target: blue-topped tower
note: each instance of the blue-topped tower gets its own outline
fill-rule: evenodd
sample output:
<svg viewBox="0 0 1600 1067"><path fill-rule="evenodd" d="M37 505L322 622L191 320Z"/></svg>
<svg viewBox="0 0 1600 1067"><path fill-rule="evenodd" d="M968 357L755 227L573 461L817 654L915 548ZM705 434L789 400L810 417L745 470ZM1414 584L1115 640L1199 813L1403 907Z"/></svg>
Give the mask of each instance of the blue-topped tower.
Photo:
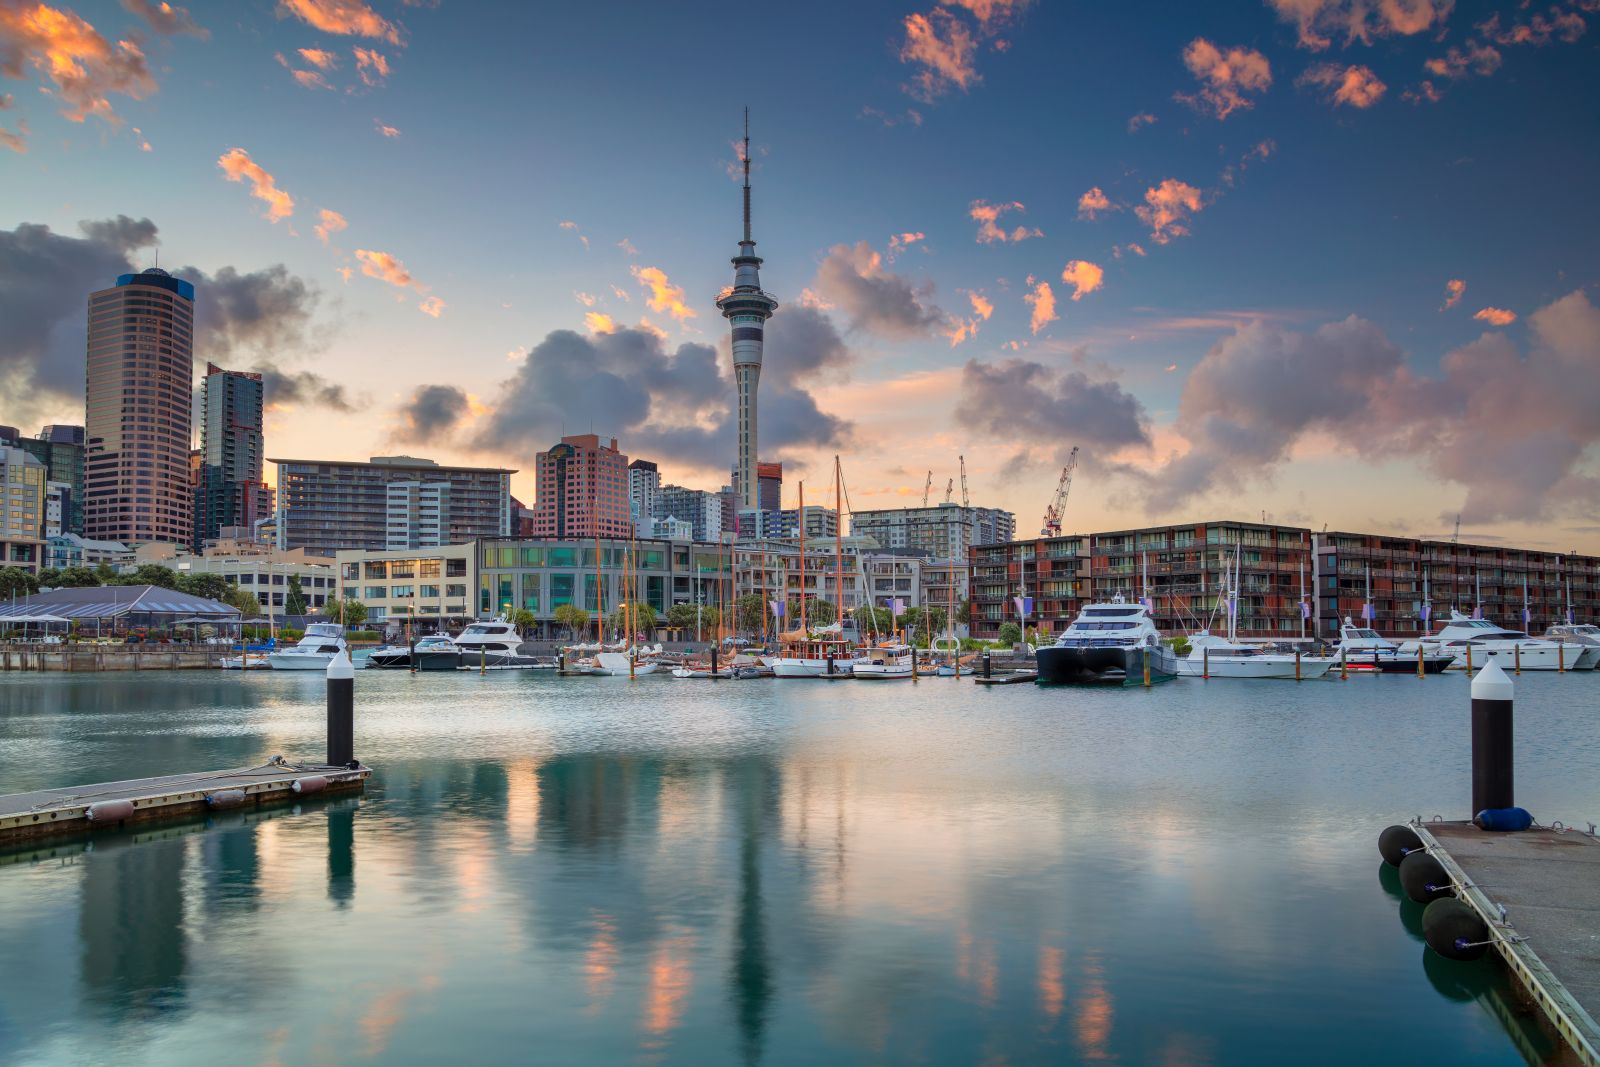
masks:
<svg viewBox="0 0 1600 1067"><path fill-rule="evenodd" d="M746 108L743 156L743 233L739 253L731 261L735 269L734 285L717 299L717 305L732 327L732 354L738 406L738 432L735 493L740 511L759 509L757 395L764 348L764 325L778 307L777 301L761 289L758 271L762 261L756 254L751 228L750 151Z"/></svg>

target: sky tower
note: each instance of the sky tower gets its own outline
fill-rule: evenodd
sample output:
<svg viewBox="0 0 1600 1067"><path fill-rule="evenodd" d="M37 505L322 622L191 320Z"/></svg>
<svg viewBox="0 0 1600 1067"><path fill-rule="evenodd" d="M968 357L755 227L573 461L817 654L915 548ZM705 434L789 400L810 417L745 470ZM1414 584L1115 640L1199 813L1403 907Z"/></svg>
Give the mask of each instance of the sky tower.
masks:
<svg viewBox="0 0 1600 1067"><path fill-rule="evenodd" d="M732 327L732 353L738 405L738 435L735 491L740 509L759 509L759 498L756 468L758 457L757 415L757 393L763 357L764 325L778 307L777 300L760 289L759 270L762 261L754 252L755 243L751 235L750 154L746 108L743 156L743 234L738 255L732 259L735 275L733 286L717 299L717 305Z"/></svg>

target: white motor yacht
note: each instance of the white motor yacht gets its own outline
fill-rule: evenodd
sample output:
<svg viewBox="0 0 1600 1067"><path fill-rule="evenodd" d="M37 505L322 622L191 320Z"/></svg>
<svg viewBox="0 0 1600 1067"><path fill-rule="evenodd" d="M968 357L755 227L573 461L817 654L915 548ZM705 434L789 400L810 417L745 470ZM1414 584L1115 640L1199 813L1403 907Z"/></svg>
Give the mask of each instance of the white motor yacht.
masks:
<svg viewBox="0 0 1600 1067"><path fill-rule="evenodd" d="M1568 645L1565 667L1569 670L1592 670L1600 668L1600 627L1592 624L1556 624L1547 628L1544 638ZM1572 657L1573 653L1577 653L1576 661ZM1581 652L1573 646L1581 646Z"/></svg>
<svg viewBox="0 0 1600 1067"><path fill-rule="evenodd" d="M273 670L325 670L335 656L345 653L347 647L343 637L343 626L337 623L309 623L301 640L293 647L269 653L265 659Z"/></svg>
<svg viewBox="0 0 1600 1067"><path fill-rule="evenodd" d="M1337 646L1339 661L1349 668L1360 670L1373 670L1386 673L1415 673L1418 666L1418 655L1414 644L1409 655L1403 654L1399 643L1383 637L1374 629L1356 626L1348 615L1340 629L1340 640ZM1443 672L1454 657L1444 653L1428 654L1425 649L1421 658L1422 672L1430 674Z"/></svg>
<svg viewBox="0 0 1600 1067"><path fill-rule="evenodd" d="M1334 658L1301 654L1298 658L1292 653L1273 652L1258 645L1242 643L1201 631L1190 637L1190 653L1178 661L1178 675L1191 677L1309 679L1323 677L1336 662Z"/></svg>
<svg viewBox="0 0 1600 1067"><path fill-rule="evenodd" d="M1144 604L1125 602L1119 597L1109 602L1085 605L1068 628L1058 636L1054 645L1039 648L1035 654L1039 682L1050 684L1090 685L1122 685L1142 683L1147 655L1153 680L1168 679L1179 673L1179 660L1162 638Z"/></svg>
<svg viewBox="0 0 1600 1067"><path fill-rule="evenodd" d="M1419 643L1425 652L1447 653L1454 657L1450 669L1479 669L1492 657L1504 668L1519 667L1523 670L1557 670L1569 665L1565 661L1567 651L1554 641L1534 638L1524 632L1508 630L1488 620L1472 618L1453 609L1450 618L1435 635L1402 644L1401 653L1415 657Z"/></svg>
<svg viewBox="0 0 1600 1067"><path fill-rule="evenodd" d="M437 633L418 638L414 644L398 644L385 646L371 652L367 659L368 666L377 669L401 669L434 670L454 670L460 665L461 657L459 648L447 634Z"/></svg>
<svg viewBox="0 0 1600 1067"><path fill-rule="evenodd" d="M485 666L507 666L534 663L534 657L523 657L519 651L523 639L514 627L503 615L493 620L479 620L468 625L452 640L460 655L460 666L470 668Z"/></svg>
<svg viewBox="0 0 1600 1067"><path fill-rule="evenodd" d="M873 680L908 679L914 676L912 661L912 648L903 644L882 644L860 649L860 657L852 665L851 672L855 678Z"/></svg>

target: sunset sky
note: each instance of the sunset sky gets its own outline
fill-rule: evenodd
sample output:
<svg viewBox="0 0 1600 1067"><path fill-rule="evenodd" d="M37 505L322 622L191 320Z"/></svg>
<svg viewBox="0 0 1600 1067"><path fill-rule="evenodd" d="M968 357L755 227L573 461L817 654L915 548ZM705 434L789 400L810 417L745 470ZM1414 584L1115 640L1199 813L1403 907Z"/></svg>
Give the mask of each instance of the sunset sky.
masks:
<svg viewBox="0 0 1600 1067"><path fill-rule="evenodd" d="M965 454L974 502L1014 509L1021 533L1035 531L1070 447L1082 446L1065 527L1078 531L1227 517L1447 537L1460 512L1463 539L1600 551L1600 0L1290 0L1132 5L1010 0L739 6L550 4L289 0L178 7L152 0L60 5L0 0L0 423L82 422L85 295L153 262L195 280L202 329L195 361L269 373L268 456L350 459L392 452L520 468L512 488L531 504L533 455L567 433L602 432L684 485L720 487L734 458L727 328L713 307L739 236L737 137L750 106L757 250L780 311L769 325L761 395L762 453L821 498L838 451L857 508L919 502L930 466L938 499Z"/></svg>

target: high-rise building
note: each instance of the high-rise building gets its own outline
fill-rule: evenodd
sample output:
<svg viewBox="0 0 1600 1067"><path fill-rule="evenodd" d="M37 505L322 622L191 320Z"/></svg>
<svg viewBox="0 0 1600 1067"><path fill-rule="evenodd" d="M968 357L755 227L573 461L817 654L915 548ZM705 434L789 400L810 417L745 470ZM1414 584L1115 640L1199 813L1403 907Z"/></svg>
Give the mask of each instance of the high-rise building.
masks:
<svg viewBox="0 0 1600 1067"><path fill-rule="evenodd" d="M764 325L778 307L777 301L760 288L759 267L763 261L755 255L755 244L751 232L750 162L747 112L743 156L743 233L739 254L731 260L735 268L734 284L718 298L717 305L731 326L732 354L737 395L738 427L736 478L733 488L736 501L734 509L761 509L757 470L758 443L757 422L757 393L763 357Z"/></svg>
<svg viewBox="0 0 1600 1067"><path fill-rule="evenodd" d="M84 428L80 426L47 425L33 438L22 437L14 427L0 426L0 444L20 448L31 455L47 468L47 482L64 487L56 491L60 504L66 509L54 518L64 532L81 532L83 521L84 465L85 456Z"/></svg>
<svg viewBox="0 0 1600 1067"><path fill-rule="evenodd" d="M44 555L43 529L46 506L46 468L33 456L19 448L0 444L0 567L15 567L37 574Z"/></svg>
<svg viewBox="0 0 1600 1067"><path fill-rule="evenodd" d="M781 463L757 463L758 500L756 505L763 511L777 511L782 509L783 467Z"/></svg>
<svg viewBox="0 0 1600 1067"><path fill-rule="evenodd" d="M45 507L41 536L46 539L61 536L72 531L69 524L73 508L77 499L77 495L70 484L51 480L46 483Z"/></svg>
<svg viewBox="0 0 1600 1067"><path fill-rule="evenodd" d="M205 374L195 392L195 421L199 434L199 464L195 479L193 547L200 552L207 541L215 540L223 527L248 526L271 511L271 490L263 480L264 442L263 432L264 384L260 373L229 371L208 362Z"/></svg>
<svg viewBox="0 0 1600 1067"><path fill-rule="evenodd" d="M655 514L656 497L662 484L657 463L641 459L634 459L628 466L630 517L642 534Z"/></svg>
<svg viewBox="0 0 1600 1067"><path fill-rule="evenodd" d="M88 305L84 530L90 538L134 543L149 542L188 543L192 538L193 519L189 478L193 328L195 292L192 284L153 267L140 273L120 275L115 286L90 294Z"/></svg>
<svg viewBox="0 0 1600 1067"><path fill-rule="evenodd" d="M516 472L510 469L444 466L427 459L397 456L372 458L369 462L336 462L269 458L277 467L276 544L281 550L303 549L314 555L332 555L344 549L385 550L400 540L408 542L399 548L423 547L410 541L413 536L443 537L442 544L459 544L480 537L505 536L511 532L510 476ZM395 498L395 511L391 511L390 483L418 483L416 522L409 510L413 497L409 488ZM420 511L424 495L440 511L436 516ZM438 487L423 494L423 486Z"/></svg>
<svg viewBox="0 0 1600 1067"><path fill-rule="evenodd" d="M662 485L658 494L655 517L660 518L675 518L691 524L693 540L701 542L717 542L723 531L723 493L691 489L676 485Z"/></svg>
<svg viewBox="0 0 1600 1067"><path fill-rule="evenodd" d="M968 547L1010 541L1014 532L1015 520L1012 513L990 508L964 506L953 503L942 503L933 506L853 511L850 517L850 534L873 536L884 549L905 549L939 559L966 558Z"/></svg>
<svg viewBox="0 0 1600 1067"><path fill-rule="evenodd" d="M597 434L570 435L536 458L536 498L534 510L534 537L630 536L634 529L630 509L630 484L627 457L619 451L616 438L603 441Z"/></svg>

